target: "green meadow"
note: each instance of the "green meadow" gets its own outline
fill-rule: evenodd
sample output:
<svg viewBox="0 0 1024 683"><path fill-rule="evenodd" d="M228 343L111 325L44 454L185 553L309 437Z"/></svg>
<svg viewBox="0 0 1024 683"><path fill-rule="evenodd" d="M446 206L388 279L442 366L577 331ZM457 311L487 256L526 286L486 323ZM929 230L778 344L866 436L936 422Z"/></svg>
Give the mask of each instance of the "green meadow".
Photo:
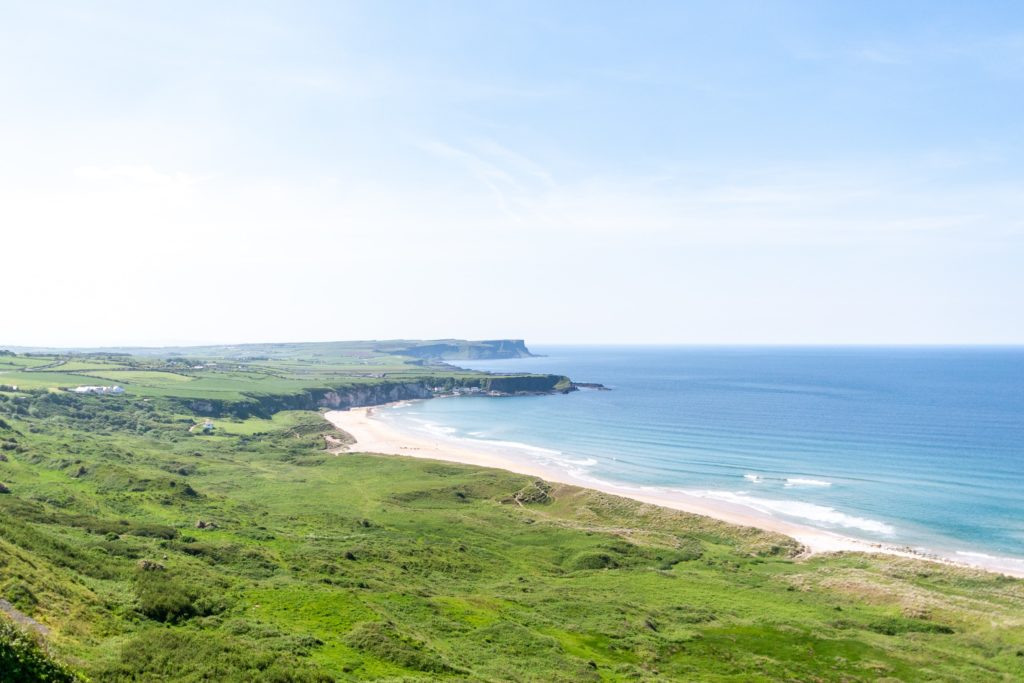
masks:
<svg viewBox="0 0 1024 683"><path fill-rule="evenodd" d="M0 385L28 389L68 390L82 385L121 386L130 394L152 398L203 399L249 404L264 397L295 397L307 393L378 385L384 380L395 382L471 382L483 375L447 364L443 360L481 356L493 351L488 345L508 342L465 342L450 340L438 343L410 342L347 342L312 344L260 344L229 347L192 347L180 349L130 349L101 352L77 352L42 350L33 353L0 356ZM264 417L280 408L265 409Z"/></svg>
<svg viewBox="0 0 1024 683"><path fill-rule="evenodd" d="M213 433L201 430L206 418L181 410L176 391L221 381L243 396L241 375L258 384L260 372L249 369L171 371L165 361L135 356L109 360L132 370L8 371L19 376L127 376L121 396L77 396L40 382L0 398L0 588L0 668L0 680L183 681L1015 681L1024 679L1024 581L914 560L852 554L805 559L792 539L569 486L556 486L506 472L410 458L334 452L326 437L345 440L316 410L282 410L265 417L212 416ZM292 368L307 366L288 358L267 382L297 382ZM422 374L425 369L390 358L384 362ZM460 371L440 366L432 382ZM186 379L152 379L169 373Z"/></svg>

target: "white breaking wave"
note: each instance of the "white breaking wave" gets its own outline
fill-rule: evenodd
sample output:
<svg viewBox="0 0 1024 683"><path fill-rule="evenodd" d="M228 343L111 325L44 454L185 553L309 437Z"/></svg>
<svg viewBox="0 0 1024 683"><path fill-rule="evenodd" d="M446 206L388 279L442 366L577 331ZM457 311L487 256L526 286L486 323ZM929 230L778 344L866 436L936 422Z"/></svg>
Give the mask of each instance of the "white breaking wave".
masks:
<svg viewBox="0 0 1024 683"><path fill-rule="evenodd" d="M687 491L692 495L719 500L745 506L761 512L773 515L777 514L806 520L826 525L854 529L887 535L892 535L896 532L894 527L884 522L847 514L830 507L798 501L768 499L727 491L707 490L709 491Z"/></svg>
<svg viewBox="0 0 1024 683"><path fill-rule="evenodd" d="M479 441L489 445L516 449L540 455L551 456L565 456L562 451L540 447L520 442L485 439L477 439L474 441Z"/></svg>
<svg viewBox="0 0 1024 683"><path fill-rule="evenodd" d="M754 483L760 483L764 480L760 475L754 474L743 474L743 478Z"/></svg>
<svg viewBox="0 0 1024 683"><path fill-rule="evenodd" d="M955 556L969 558L973 561L968 563L979 565L988 569L1009 572L1019 576L1024 575L1024 559L1011 557L996 556L984 553L972 551L955 551Z"/></svg>
<svg viewBox="0 0 1024 683"><path fill-rule="evenodd" d="M831 482L807 478L787 478L785 481L785 487L805 486L824 487L831 487Z"/></svg>
<svg viewBox="0 0 1024 683"><path fill-rule="evenodd" d="M507 451L516 451L535 461L561 469L577 479L588 477L588 468L598 464L598 460L591 457L573 457L561 451L519 442L487 439L463 439L466 441L484 448L497 448Z"/></svg>
<svg viewBox="0 0 1024 683"><path fill-rule="evenodd" d="M432 422L424 420L414 420L417 422L428 432L437 436L451 436L457 434L457 429Z"/></svg>

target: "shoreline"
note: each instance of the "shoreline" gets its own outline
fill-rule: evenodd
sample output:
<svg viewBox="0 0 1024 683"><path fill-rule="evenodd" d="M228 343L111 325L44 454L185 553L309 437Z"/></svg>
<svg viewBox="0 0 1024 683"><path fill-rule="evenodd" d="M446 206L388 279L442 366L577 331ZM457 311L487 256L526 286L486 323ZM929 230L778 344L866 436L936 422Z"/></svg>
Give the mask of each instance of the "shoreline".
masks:
<svg viewBox="0 0 1024 683"><path fill-rule="evenodd" d="M998 557L980 558L973 562L920 552L911 548L853 538L826 530L783 520L742 505L675 491L642 488L574 476L570 473L515 458L499 444L461 444L457 438L437 436L429 437L400 430L374 416L375 410L386 406L357 407L344 411L329 411L323 415L331 424L352 436L356 440L346 448L350 452L362 452L423 458L505 470L554 482L596 490L646 503L707 517L733 524L780 533L793 538L806 548L809 555L843 552L877 553L934 562L957 567L982 570L1024 579L1024 570L1000 565Z"/></svg>

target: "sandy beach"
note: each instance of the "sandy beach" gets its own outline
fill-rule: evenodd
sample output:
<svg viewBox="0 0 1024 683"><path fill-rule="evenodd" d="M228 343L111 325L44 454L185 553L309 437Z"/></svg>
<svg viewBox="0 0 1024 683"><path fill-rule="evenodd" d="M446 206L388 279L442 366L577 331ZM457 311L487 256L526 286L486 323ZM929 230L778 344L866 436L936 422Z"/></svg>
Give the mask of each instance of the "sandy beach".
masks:
<svg viewBox="0 0 1024 683"><path fill-rule="evenodd" d="M410 456L502 469L555 482L590 488L648 503L713 518L730 523L782 533L795 539L807 548L809 554L815 554L847 551L886 554L987 570L1024 578L1024 568L1003 565L999 558L980 556L967 561L919 553L905 547L870 542L807 526L796 524L744 506L675 491L643 487L618 486L612 483L574 477L569 473L526 461L497 446L462 442L457 438L423 435L402 431L376 417L376 407L326 412L326 419L355 439L356 443L349 447L348 451Z"/></svg>

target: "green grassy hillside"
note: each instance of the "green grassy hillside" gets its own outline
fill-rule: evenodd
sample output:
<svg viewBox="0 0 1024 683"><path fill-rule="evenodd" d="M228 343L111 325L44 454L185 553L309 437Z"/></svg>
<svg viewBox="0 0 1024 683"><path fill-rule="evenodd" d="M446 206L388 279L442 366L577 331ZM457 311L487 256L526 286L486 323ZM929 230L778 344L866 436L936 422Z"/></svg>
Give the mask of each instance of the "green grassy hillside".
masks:
<svg viewBox="0 0 1024 683"><path fill-rule="evenodd" d="M330 453L324 436L344 439L314 411L280 412L271 419L217 420L212 435L190 429L198 421L164 398L78 396L43 391L0 394L0 517L0 594L19 614L46 626L52 655L95 681L230 681L423 680L522 681L801 680L1009 681L1024 678L1024 582L910 560L854 555L798 561L792 540L576 488L546 484L504 472L415 459Z"/></svg>
<svg viewBox="0 0 1024 683"><path fill-rule="evenodd" d="M470 341L446 340L438 341L339 342L314 344L273 344L155 349L125 349L85 352L55 350L0 356L0 389L68 391L82 386L119 386L132 396L175 399L186 410L210 415L229 414L245 417L252 415L267 418L279 410L375 404L391 400L421 398L459 388L475 387L502 393L568 391L573 387L568 377L542 374L496 375L466 370L444 363L442 359L519 357L531 355L521 340Z"/></svg>

